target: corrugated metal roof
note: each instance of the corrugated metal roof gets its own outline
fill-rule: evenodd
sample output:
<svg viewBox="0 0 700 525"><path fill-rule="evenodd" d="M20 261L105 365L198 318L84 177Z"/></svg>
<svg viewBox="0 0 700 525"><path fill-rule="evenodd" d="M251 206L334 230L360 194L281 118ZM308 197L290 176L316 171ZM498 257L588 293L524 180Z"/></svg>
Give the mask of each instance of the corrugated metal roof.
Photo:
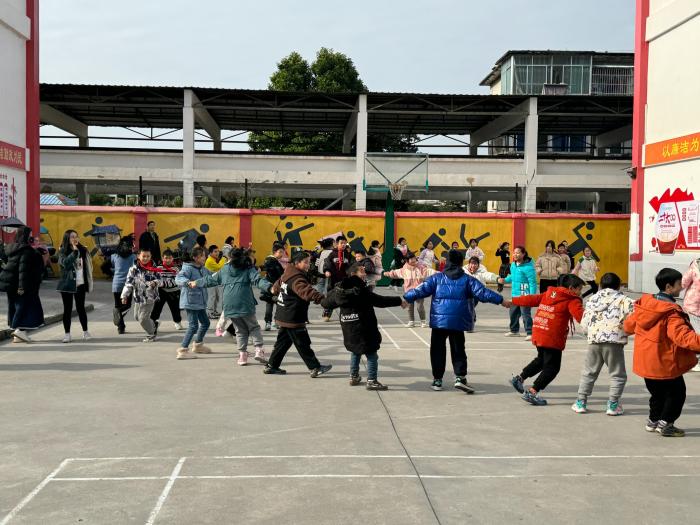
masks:
<svg viewBox="0 0 700 525"><path fill-rule="evenodd" d="M40 193L40 205L60 205L73 206L77 205L77 201L75 199L71 199L61 194L57 193Z"/></svg>

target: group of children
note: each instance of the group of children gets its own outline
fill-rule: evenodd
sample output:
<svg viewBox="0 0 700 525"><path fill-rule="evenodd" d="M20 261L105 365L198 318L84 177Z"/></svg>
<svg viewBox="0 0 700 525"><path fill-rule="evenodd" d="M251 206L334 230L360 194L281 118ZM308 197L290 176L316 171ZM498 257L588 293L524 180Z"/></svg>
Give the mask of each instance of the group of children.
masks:
<svg viewBox="0 0 700 525"><path fill-rule="evenodd" d="M268 279L262 277L248 249L235 248L216 273L207 270L205 250L197 246L181 270L173 265L172 252L164 251L162 266L153 266L149 251L142 248L127 275L121 295L122 305L133 299L135 317L146 333L145 343L156 339L160 310L168 303L177 327L181 327L180 308L186 312L188 325L176 358L186 360L211 351L202 343L210 324L207 308L209 287L222 289L222 318L230 322L237 341L240 365L247 364L249 338L253 341L256 360L265 364L265 374L285 374L280 365L288 349L294 344L314 378L329 371L332 365L322 365L314 354L306 327L310 302L322 305L326 319L334 309L339 309L345 347L350 353L350 385L361 384L359 368L362 354L367 361L367 390L387 390L378 380L378 351L382 342L374 308L400 306L409 309L409 326L415 326L414 306L417 302L421 326L427 326L423 299L432 297L429 323L431 330L430 355L434 390L442 390L446 363L446 347L449 340L456 389L471 394L475 389L468 383L464 333L473 331L476 303L483 302L523 308L538 307L532 323L532 342L538 353L510 382L526 402L539 407L548 403L540 394L558 375L568 335L576 320L587 333L588 349L573 411L586 414L588 398L604 364L608 367L611 379L606 413L614 417L625 413L620 401L627 379L624 350L628 335L635 335L633 371L644 379L651 396L646 430L677 438L685 433L675 426L685 400L684 374L698 364L700 337L676 299L683 288L684 276L674 269L662 269L655 279L660 292L643 296L635 303L620 291L621 279L611 272L601 277L600 288L584 306L581 294L587 281L574 274L566 274L540 294L514 294L510 302L484 284L503 284L504 279L483 269L478 255L473 255L465 266L462 252L450 249L443 272L420 263L415 254L407 250L405 265L382 274L387 277L403 280L404 297L389 297L376 294L368 283L367 254L362 254L352 263L343 236L325 256L321 267L328 282L321 292L310 283L311 260L308 253L299 251L283 269L284 246L276 245L265 263ZM269 330L273 311L279 333L269 362L265 354L261 329L255 314L254 287L270 298L265 330ZM529 378L535 378L530 387L524 385Z"/></svg>

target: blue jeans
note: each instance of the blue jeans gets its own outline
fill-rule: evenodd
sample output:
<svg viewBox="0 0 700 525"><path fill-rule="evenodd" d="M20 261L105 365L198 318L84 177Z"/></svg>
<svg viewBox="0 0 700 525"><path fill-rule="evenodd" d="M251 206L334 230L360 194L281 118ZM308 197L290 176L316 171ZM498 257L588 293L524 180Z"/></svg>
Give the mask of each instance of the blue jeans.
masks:
<svg viewBox="0 0 700 525"><path fill-rule="evenodd" d="M187 315L188 326L183 339L181 347L186 349L191 343L193 336L196 343L200 343L203 342L204 336L210 326L210 320L209 320L206 309L196 310L186 309L185 311Z"/></svg>
<svg viewBox="0 0 700 525"><path fill-rule="evenodd" d="M524 328L527 335L532 335L532 324L531 307L511 306L509 311L510 317L510 331L513 333L519 333L519 321L522 314Z"/></svg>
<svg viewBox="0 0 700 525"><path fill-rule="evenodd" d="M367 368L368 380L377 380L378 364L378 356L377 351L365 354L367 362ZM359 375L359 369L362 355L353 353L352 352L350 362L350 372L353 377Z"/></svg>

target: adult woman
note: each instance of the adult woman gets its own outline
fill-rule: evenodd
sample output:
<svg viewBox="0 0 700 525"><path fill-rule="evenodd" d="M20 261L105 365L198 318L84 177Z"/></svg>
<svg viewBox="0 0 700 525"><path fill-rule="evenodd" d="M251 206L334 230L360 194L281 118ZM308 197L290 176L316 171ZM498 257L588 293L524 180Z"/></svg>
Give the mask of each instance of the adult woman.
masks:
<svg viewBox="0 0 700 525"><path fill-rule="evenodd" d="M496 251L495 255L501 258L501 264L499 268L499 277L505 279L510 273L510 255L509 242L503 242ZM500 292L504 289L504 284L500 283L498 285L498 291Z"/></svg>
<svg viewBox="0 0 700 525"><path fill-rule="evenodd" d="M402 268L406 262L406 257L408 252L408 248L407 243L405 238L402 237L398 239L398 243L394 249L393 254L393 258L392 269L398 269ZM402 286L403 279L392 279L390 284L394 287L394 291L398 292L399 288L397 287Z"/></svg>
<svg viewBox="0 0 700 525"><path fill-rule="evenodd" d="M124 287L129 270L134 264L136 257L133 251L133 235L121 237L116 253L111 255L111 260L114 270L114 274L112 282L112 289L114 300L113 317L113 321L118 330L119 335L125 333L125 328L124 317L131 306L132 295L129 295L126 305L122 303L121 294Z"/></svg>
<svg viewBox="0 0 700 525"><path fill-rule="evenodd" d="M540 285L539 289L540 293L544 293L550 286L557 286L559 276L565 274L565 269L561 257L555 251L555 244L553 240L548 240L545 245L545 251L538 258L535 265L536 272L540 280Z"/></svg>
<svg viewBox="0 0 700 525"><path fill-rule="evenodd" d="M696 332L700 333L700 257L691 261L687 271L683 274L682 285L685 291L685 295L683 301L683 308L689 316L691 324ZM695 372L700 372L700 356L699 363L691 370Z"/></svg>
<svg viewBox="0 0 700 525"><path fill-rule="evenodd" d="M64 234L59 251L59 264L61 275L57 287L63 302L63 325L65 334L62 343L70 343L72 339L70 333L73 304L74 299L79 319L83 332L83 340L89 340L91 336L88 331L88 323L85 305L85 297L93 288L93 272L92 259L86 248L80 244L78 233L74 230L69 229Z"/></svg>
<svg viewBox="0 0 700 525"><path fill-rule="evenodd" d="M572 273L576 274L587 283L591 287L580 297L584 298L589 295L596 293L598 290L598 286L596 282L596 275L599 271L596 259L592 256L592 251L590 247L585 247L583 251L583 257L580 258Z"/></svg>
<svg viewBox="0 0 700 525"><path fill-rule="evenodd" d="M511 273L505 278L505 282L512 284L511 297L517 297L528 295L533 295L536 291L536 272L532 260L523 246L517 246L513 252L513 261L511 264ZM519 331L520 318L522 315L526 336L526 340L530 340L532 332L532 319L530 307L512 305L509 310L510 316L510 330L505 335L511 337L519 337Z"/></svg>
<svg viewBox="0 0 700 525"><path fill-rule="evenodd" d="M428 240L423 246L423 249L420 254L418 258L418 265L427 268L434 269L436 264L439 262L435 255L434 250L434 246L432 241Z"/></svg>
<svg viewBox="0 0 700 525"><path fill-rule="evenodd" d="M44 324L43 310L39 297L39 289L44 268L43 258L31 245L31 229L27 227L22 227L17 230L15 243L6 247L7 262L0 274L0 291L7 292L8 302L8 324L13 330L14 342L32 342L26 330L37 328Z"/></svg>

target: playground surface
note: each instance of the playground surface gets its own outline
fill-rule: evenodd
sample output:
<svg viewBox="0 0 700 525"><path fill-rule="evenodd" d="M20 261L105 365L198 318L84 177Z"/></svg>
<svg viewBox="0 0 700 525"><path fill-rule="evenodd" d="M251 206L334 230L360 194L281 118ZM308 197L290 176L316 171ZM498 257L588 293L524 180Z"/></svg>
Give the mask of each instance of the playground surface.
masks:
<svg viewBox="0 0 700 525"><path fill-rule="evenodd" d="M195 360L175 361L175 351L181 338L165 312L158 342L144 345L136 323L130 318L125 336L118 336L112 323L109 284L101 281L89 300L97 306L89 321L94 340L62 345L60 323L36 332L33 345L3 344L0 350L0 524L141 524L310 523L435 524L539 522L544 523L693 523L697 518L695 481L700 475L700 374L687 375L688 399L678 426L687 430L687 438L664 438L644 431L648 397L641 379L631 373L631 344L627 351L629 379L623 400L625 416L607 417L604 410L608 381L604 370L589 405L591 413L579 416L571 411L587 344L578 332L568 343L560 375L545 393L549 407L526 405L507 382L533 355L533 346L522 338L505 338L507 310L491 305L479 305L477 331L467 335L470 381L478 390L472 397L452 390L449 364L445 392L430 391L429 329L403 327L407 315L401 309L377 310L384 340L380 355L380 380L391 388L381 394L348 385L348 360L338 322L320 323L320 309L312 307L310 335L321 362L334 364L331 373L312 380L293 348L283 363L287 376L264 376L260 364L238 367L232 339L208 337L214 353ZM265 332L266 350L271 350L275 332Z"/></svg>

